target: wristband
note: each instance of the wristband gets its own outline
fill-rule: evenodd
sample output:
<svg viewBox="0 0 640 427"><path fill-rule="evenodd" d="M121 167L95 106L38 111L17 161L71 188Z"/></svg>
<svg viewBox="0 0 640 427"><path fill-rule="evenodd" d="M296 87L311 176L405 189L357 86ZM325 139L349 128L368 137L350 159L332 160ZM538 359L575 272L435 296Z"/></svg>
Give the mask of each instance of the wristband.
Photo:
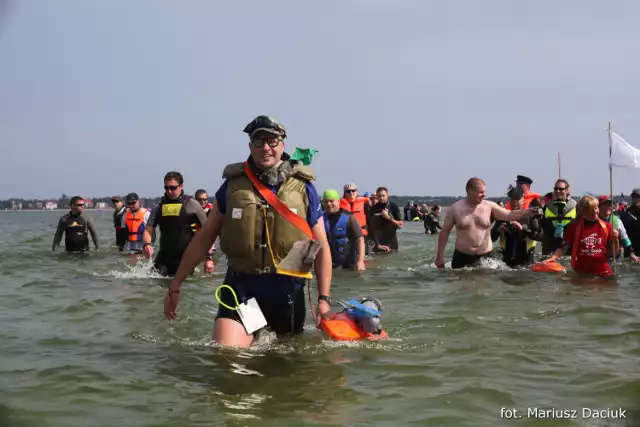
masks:
<svg viewBox="0 0 640 427"><path fill-rule="evenodd" d="M319 295L318 297L318 301L325 301L330 304L330 300L329 296L325 295Z"/></svg>
<svg viewBox="0 0 640 427"><path fill-rule="evenodd" d="M171 294L179 294L180 292L180 290L179 289L175 290L170 288L168 288L168 293Z"/></svg>

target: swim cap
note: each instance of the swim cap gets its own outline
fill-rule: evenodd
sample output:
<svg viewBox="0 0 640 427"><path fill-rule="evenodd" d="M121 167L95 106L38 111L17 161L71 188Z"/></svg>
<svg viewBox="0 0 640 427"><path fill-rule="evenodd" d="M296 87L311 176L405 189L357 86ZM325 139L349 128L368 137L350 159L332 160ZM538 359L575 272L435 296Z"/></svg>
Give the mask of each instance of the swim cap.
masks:
<svg viewBox="0 0 640 427"><path fill-rule="evenodd" d="M363 196L366 197L370 197L371 195L371 193L369 192L365 192Z"/></svg>
<svg viewBox="0 0 640 427"><path fill-rule="evenodd" d="M348 190L352 189L357 190L357 186L354 182L350 182L346 184L345 184L343 188L344 193L345 192Z"/></svg>
<svg viewBox="0 0 640 427"><path fill-rule="evenodd" d="M340 200L340 196L338 192L337 191L332 189L328 189L323 192L323 200Z"/></svg>

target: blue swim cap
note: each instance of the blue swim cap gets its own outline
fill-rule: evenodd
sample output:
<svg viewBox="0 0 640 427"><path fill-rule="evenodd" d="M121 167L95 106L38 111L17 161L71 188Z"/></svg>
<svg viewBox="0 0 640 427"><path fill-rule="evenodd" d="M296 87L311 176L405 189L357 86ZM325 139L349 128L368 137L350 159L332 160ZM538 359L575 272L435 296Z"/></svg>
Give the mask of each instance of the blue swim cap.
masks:
<svg viewBox="0 0 640 427"><path fill-rule="evenodd" d="M371 194L369 192L365 192L363 196L366 197L370 197Z"/></svg>

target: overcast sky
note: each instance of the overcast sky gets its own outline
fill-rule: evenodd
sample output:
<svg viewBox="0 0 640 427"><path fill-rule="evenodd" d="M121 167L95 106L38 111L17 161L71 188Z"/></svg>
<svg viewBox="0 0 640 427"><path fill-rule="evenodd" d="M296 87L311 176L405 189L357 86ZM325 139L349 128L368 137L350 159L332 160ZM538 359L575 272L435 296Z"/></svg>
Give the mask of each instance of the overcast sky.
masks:
<svg viewBox="0 0 640 427"><path fill-rule="evenodd" d="M640 148L640 2L635 0L607 2L591 0L496 1L362 0L257 0L253 1L181 0L0 0L0 122L1 166L6 184L0 188L0 197L58 197L61 193L96 196L136 192L144 196L161 195L163 174L171 169L183 172L188 193L204 186L211 194L219 187L224 164L244 160L249 153L243 128L255 115L268 114L280 120L288 129L287 152L297 145L320 150L313 162L319 191L355 181L363 192L384 184L395 195L463 195L465 181L473 175L486 179L489 195L500 196L517 173L533 177L535 191L549 192L557 175L557 151L562 153L562 174L572 183L573 193L609 191L607 121L628 141ZM640 169L614 169L615 193L640 186Z"/></svg>

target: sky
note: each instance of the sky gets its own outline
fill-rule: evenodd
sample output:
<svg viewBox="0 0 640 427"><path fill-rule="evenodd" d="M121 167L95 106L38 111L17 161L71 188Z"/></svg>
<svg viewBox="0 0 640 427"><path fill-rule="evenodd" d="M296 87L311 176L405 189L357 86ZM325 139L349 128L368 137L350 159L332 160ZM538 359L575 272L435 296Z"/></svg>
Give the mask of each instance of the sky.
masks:
<svg viewBox="0 0 640 427"><path fill-rule="evenodd" d="M0 187L0 197L58 198L62 193L92 197L136 192L142 196L161 196L165 172L175 169L183 173L188 194L205 187L211 196L221 184L224 165L245 160L249 151L243 128L257 115L268 114L287 127L286 152L297 146L320 150L313 162L319 191L355 182L362 193L386 185L391 195L463 195L466 180L474 175L485 179L489 196L501 196L518 173L534 178L533 191L547 193L557 177L557 152L561 153L562 177L570 181L573 194L609 192L607 123L630 143L640 148L640 26L640 2L581 0L523 2L510 0L269 0L224 1L218 0L0 0L0 165L7 184ZM614 191L618 194L640 186L640 169L614 168Z"/></svg>

